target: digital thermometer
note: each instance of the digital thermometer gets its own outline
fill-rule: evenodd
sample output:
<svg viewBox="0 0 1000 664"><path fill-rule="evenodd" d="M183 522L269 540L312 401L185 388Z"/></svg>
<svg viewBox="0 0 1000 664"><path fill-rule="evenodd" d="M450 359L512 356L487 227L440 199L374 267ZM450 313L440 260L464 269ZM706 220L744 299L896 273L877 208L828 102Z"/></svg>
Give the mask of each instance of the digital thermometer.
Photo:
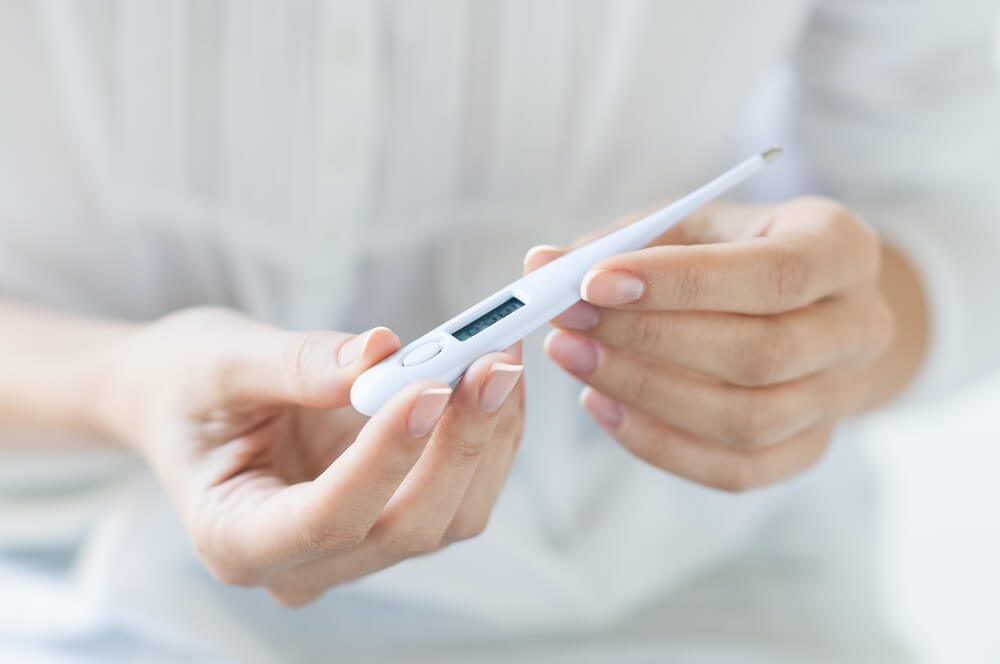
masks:
<svg viewBox="0 0 1000 664"><path fill-rule="evenodd" d="M391 397L412 382L424 379L434 379L454 385L476 359L486 354L508 348L579 301L582 279L594 265L607 257L643 248L694 211L755 174L782 153L778 147L749 158L710 182L673 203L621 229L578 248L512 283L429 332L367 370L355 382L351 391L351 402L359 412L371 416Z"/></svg>

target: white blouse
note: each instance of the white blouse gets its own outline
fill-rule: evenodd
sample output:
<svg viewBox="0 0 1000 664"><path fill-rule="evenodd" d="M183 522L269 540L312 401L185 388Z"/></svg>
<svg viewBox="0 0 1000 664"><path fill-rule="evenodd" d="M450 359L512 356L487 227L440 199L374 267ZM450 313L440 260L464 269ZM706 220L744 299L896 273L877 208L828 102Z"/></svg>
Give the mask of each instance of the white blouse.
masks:
<svg viewBox="0 0 1000 664"><path fill-rule="evenodd" d="M983 1L802 0L413 2L113 1L86 3L17 0L0 4L0 294L64 309L146 320L194 304L222 304L287 327L359 330L385 323L409 340L519 274L523 252L535 243L563 243L624 213L698 184L745 153L782 142L790 156L740 196L768 199L818 191L844 200L914 258L924 275L935 315L933 353L921 381L926 393L950 389L1000 364L1000 98L992 58L996 3ZM681 646L715 652L722 615L764 620L760 593L776 602L775 625L811 625L815 634L843 643L843 620L864 632L865 612L838 617L801 599L819 591L803 579L834 578L820 594L834 599L861 585L862 573L828 571L865 562L855 539L869 509L857 450L841 441L818 468L781 486L734 497L705 489L643 465L602 434L578 409L575 383L543 358L536 339L527 345L528 430L515 468L484 536L336 589L315 605L292 613L272 605L260 592L222 587L203 571L155 483L140 465L112 454L43 459L9 453L0 463L0 586L18 601L0 601L0 645L53 656L67 648L107 660L153 646L166 655L253 660L400 652L437 659L480 637L511 638L532 653L529 637L577 629L606 630L608 653L622 653L622 621L654 605L690 627L666 639L660 622L628 638L659 653ZM751 559L781 573L756 591L734 583L680 604L684 588ZM741 654L764 629L726 636ZM788 575L788 560L806 561L808 576ZM785 644L781 631L759 648Z"/></svg>

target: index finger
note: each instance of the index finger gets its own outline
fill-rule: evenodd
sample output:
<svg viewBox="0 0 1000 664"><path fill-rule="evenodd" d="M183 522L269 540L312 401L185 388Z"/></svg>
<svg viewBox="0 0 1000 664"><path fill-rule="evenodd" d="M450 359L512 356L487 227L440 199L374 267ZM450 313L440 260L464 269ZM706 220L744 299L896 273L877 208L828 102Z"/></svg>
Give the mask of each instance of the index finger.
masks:
<svg viewBox="0 0 1000 664"><path fill-rule="evenodd" d="M612 257L600 262L586 274L581 286L581 297L592 304L605 307L638 310L675 311L716 311L749 314L772 314L799 308L852 285L859 279L861 272L851 261L851 252L834 240L821 241L821 236L802 233L714 244L656 246Z"/></svg>
<svg viewBox="0 0 1000 664"><path fill-rule="evenodd" d="M393 494L421 456L435 424L447 405L452 390L446 385L432 381L421 381L396 394L365 426L347 450L313 481L300 483L279 491L258 509L255 521L266 532L258 533L256 539L260 557L271 563L299 562L356 546L363 540Z"/></svg>

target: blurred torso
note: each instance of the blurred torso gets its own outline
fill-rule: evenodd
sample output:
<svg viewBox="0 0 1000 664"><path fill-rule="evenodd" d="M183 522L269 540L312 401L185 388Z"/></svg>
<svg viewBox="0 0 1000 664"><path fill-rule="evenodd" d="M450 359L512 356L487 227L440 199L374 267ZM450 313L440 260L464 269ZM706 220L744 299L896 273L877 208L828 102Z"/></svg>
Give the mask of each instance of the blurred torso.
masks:
<svg viewBox="0 0 1000 664"><path fill-rule="evenodd" d="M650 201L690 188L725 164L746 100L763 75L793 46L809 8L804 0L704 2L318 3L119 3L19 5L25 29L2 48L2 76L26 91L8 104L0 166L0 211L8 241L0 266L2 291L47 305L144 319L193 304L228 304L284 326L356 330L385 323L410 339L519 274L522 253L536 242L564 243ZM730 555L752 536L800 482L736 499L684 483L638 463L601 434L577 411L576 384L543 360L535 342L527 347L529 424L521 456L484 537L376 575L295 616L215 584L200 569L158 493L134 478L129 508L100 506L73 546L104 551L86 558L85 573L97 583L104 617L133 631L196 648L207 620L246 649L267 652L268 628L300 631L302 647L375 638L357 626L365 602L387 601L458 612L515 629L607 624ZM341 627L316 631L333 614ZM197 597L198 611L181 610Z"/></svg>

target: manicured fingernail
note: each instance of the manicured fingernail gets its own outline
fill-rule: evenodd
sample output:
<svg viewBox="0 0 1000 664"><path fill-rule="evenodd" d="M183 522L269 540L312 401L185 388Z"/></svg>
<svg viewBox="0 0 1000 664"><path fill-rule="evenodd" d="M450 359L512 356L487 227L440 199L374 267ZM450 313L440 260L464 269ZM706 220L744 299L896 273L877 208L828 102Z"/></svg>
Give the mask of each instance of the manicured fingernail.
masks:
<svg viewBox="0 0 1000 664"><path fill-rule="evenodd" d="M451 388L445 387L427 389L421 392L411 409L407 422L408 433L415 438L420 438L426 435L433 429L443 413L452 393Z"/></svg>
<svg viewBox="0 0 1000 664"><path fill-rule="evenodd" d="M567 371L578 376L588 376L596 370L598 361L598 350L596 342L586 338L558 330L554 330L546 337L545 346L550 357Z"/></svg>
<svg viewBox="0 0 1000 664"><path fill-rule="evenodd" d="M585 331L593 329L597 324L599 320L599 315L596 307L586 302L580 301L575 304L551 321L558 327L569 329Z"/></svg>
<svg viewBox="0 0 1000 664"><path fill-rule="evenodd" d="M376 328L373 329L356 336L344 344L340 349L338 353L338 364L343 367L352 363L362 356L365 347L373 332Z"/></svg>
<svg viewBox="0 0 1000 664"><path fill-rule="evenodd" d="M592 304L610 306L626 304L637 301L642 295L645 289L644 283L639 278L624 272L609 270L596 270L588 273L583 280L581 287L581 297Z"/></svg>
<svg viewBox="0 0 1000 664"><path fill-rule="evenodd" d="M602 394L587 386L581 393L580 398L581 403L603 428L612 432L617 430L623 423L625 414L624 405Z"/></svg>
<svg viewBox="0 0 1000 664"><path fill-rule="evenodd" d="M538 259L539 254L544 253L562 253L564 249L553 245L538 245L529 249L525 256L523 263L526 268L533 266Z"/></svg>
<svg viewBox="0 0 1000 664"><path fill-rule="evenodd" d="M511 364L496 361L490 368L486 381L481 389L480 402L482 410L488 413L497 412L507 399L517 384L523 372L523 365Z"/></svg>

